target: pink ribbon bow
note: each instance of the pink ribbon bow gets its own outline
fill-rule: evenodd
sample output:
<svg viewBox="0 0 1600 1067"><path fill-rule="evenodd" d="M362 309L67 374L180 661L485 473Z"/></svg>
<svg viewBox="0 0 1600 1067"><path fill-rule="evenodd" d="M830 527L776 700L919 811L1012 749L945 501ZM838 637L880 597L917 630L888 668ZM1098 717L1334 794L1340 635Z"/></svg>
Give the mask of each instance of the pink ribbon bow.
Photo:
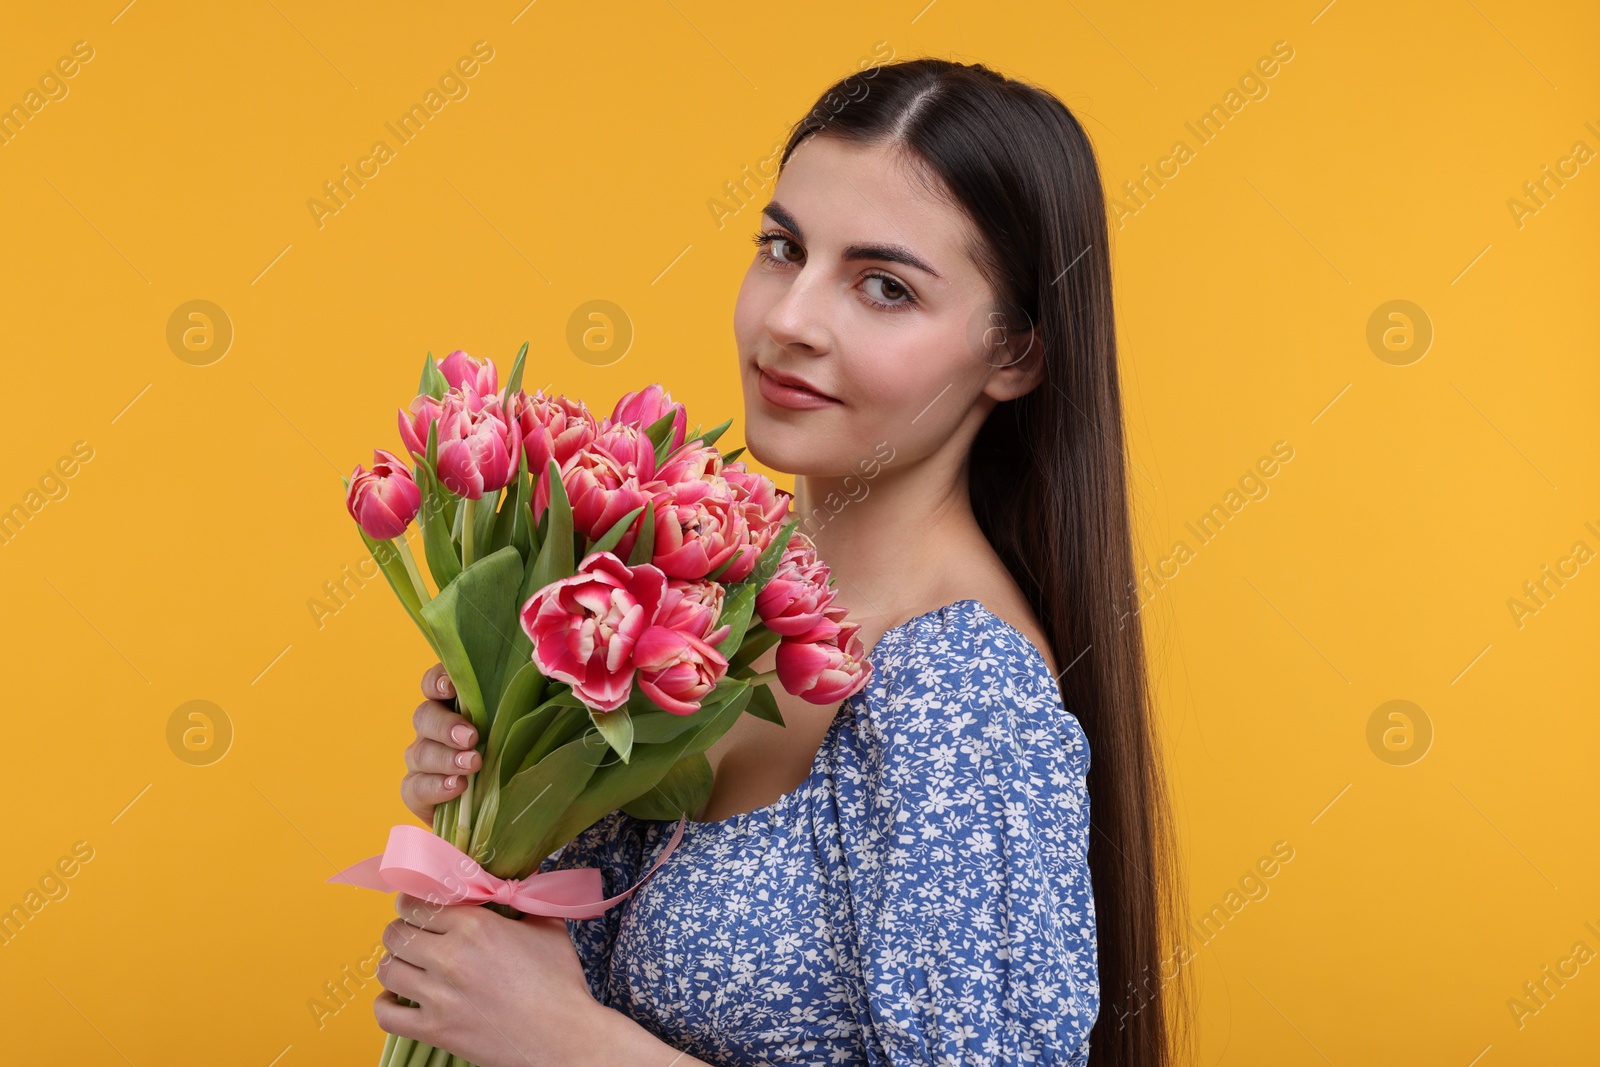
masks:
<svg viewBox="0 0 1600 1067"><path fill-rule="evenodd" d="M523 914L581 919L599 916L628 897L667 859L681 839L688 817L681 817L665 849L644 876L626 890L610 898L602 898L603 884L600 868L584 867L535 873L524 879L505 879L491 874L465 853L425 828L411 825L392 826L385 851L353 865L325 880L388 892L400 891L435 904L479 904L492 901L508 905Z"/></svg>

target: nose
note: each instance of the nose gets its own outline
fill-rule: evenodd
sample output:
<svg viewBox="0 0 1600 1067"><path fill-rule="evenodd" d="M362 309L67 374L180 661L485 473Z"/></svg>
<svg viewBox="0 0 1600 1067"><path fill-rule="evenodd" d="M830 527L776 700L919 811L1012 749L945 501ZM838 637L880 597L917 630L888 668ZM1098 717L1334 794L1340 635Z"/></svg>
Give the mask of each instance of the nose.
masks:
<svg viewBox="0 0 1600 1067"><path fill-rule="evenodd" d="M830 301L825 278L808 265L796 273L781 295L764 316L763 324L774 341L786 349L812 352L818 354L831 350Z"/></svg>

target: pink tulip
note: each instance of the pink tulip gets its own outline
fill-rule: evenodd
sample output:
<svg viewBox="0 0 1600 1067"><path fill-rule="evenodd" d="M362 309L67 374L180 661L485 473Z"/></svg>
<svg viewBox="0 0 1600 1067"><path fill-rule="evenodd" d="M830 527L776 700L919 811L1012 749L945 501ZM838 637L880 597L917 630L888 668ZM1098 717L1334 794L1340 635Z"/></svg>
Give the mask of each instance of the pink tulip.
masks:
<svg viewBox="0 0 1600 1067"><path fill-rule="evenodd" d="M647 628L640 637L633 651L641 689L656 705L673 714L686 715L699 710L702 701L727 673L728 660L706 641L692 634L656 624Z"/></svg>
<svg viewBox="0 0 1600 1067"><path fill-rule="evenodd" d="M564 473L573 456L596 439L600 432L599 423L583 403L560 395L548 396L541 391L528 394L519 390L512 398L512 417L517 421L528 460L528 469L536 478L531 506L534 522L539 522L548 506L550 491L548 468L552 458Z"/></svg>
<svg viewBox="0 0 1600 1067"><path fill-rule="evenodd" d="M654 452L647 437L631 426L620 426L607 431L574 453L562 473L563 485L572 508L574 529L595 541L629 511L646 504L656 494L642 482L650 480L654 471ZM643 522L642 511L613 550L624 557L630 553Z"/></svg>
<svg viewBox="0 0 1600 1067"><path fill-rule="evenodd" d="M687 419L686 408L680 403L672 401L670 395L658 384L652 384L643 390L630 392L619 400L612 414L605 422L605 428L620 424L630 424L642 431L671 411L674 415L669 438L669 450L674 450L683 444L687 430Z"/></svg>
<svg viewBox="0 0 1600 1067"><path fill-rule="evenodd" d="M350 481L347 493L347 509L368 537L381 542L401 535L420 510L421 494L408 467L400 458L385 450L375 448L373 466L370 472L357 465Z"/></svg>
<svg viewBox="0 0 1600 1067"><path fill-rule="evenodd" d="M630 568L611 552L595 552L586 556L573 576L555 581L536 592L520 610L520 623L533 645L532 658L545 676L567 683L584 703L599 711L612 711L624 705L630 696L635 668L633 658L635 645L654 620L668 583L665 573L648 564Z"/></svg>
<svg viewBox="0 0 1600 1067"><path fill-rule="evenodd" d="M729 624L717 625L724 606L725 590L721 582L711 581L688 582L670 578L655 621L657 625L697 636L709 644L718 645L732 631Z"/></svg>
<svg viewBox="0 0 1600 1067"><path fill-rule="evenodd" d="M462 389L470 382L476 390L480 398L497 392L498 386L497 370L491 359L479 360L472 358L464 350L457 350L436 364L450 387Z"/></svg>
<svg viewBox="0 0 1600 1067"><path fill-rule="evenodd" d="M724 582L736 582L747 576L753 568L756 556L741 551L748 546L748 529L725 484L718 479L711 494L689 503L682 503L676 497L676 490L670 490L657 498L653 562L672 577L688 580L703 578L728 561L733 560L717 580ZM692 487L696 483L682 483Z"/></svg>
<svg viewBox="0 0 1600 1067"><path fill-rule="evenodd" d="M429 427L441 417L445 401L420 393L411 402L407 409L401 409L399 413L399 433L409 452L419 455L425 455Z"/></svg>
<svg viewBox="0 0 1600 1067"><path fill-rule="evenodd" d="M772 480L765 475L747 470L741 460L723 467L722 478L732 487L737 505L742 513L749 532L749 545L740 551L749 555L752 561L768 548L790 517L792 494L778 488Z"/></svg>
<svg viewBox="0 0 1600 1067"><path fill-rule="evenodd" d="M574 530L581 533L591 541L596 541L628 513L647 504L653 495L642 487L636 478L629 476L619 485L612 487L597 480L593 468L579 465L564 482L572 508ZM631 554L643 526L645 512L641 512L630 524L611 550L625 559Z"/></svg>
<svg viewBox="0 0 1600 1067"><path fill-rule="evenodd" d="M735 489L722 477L723 467L721 453L714 447L692 443L686 447L669 454L656 472L656 477L671 489L674 498L679 504L687 505L713 494L729 499L736 499Z"/></svg>
<svg viewBox="0 0 1600 1067"><path fill-rule="evenodd" d="M813 633L825 633L830 627L834 633L816 640L805 640L786 637L780 640L775 654L775 665L779 682L786 691L812 703L824 705L841 701L861 689L872 673L872 665L865 657L865 650L859 636L860 624L843 622L843 609L829 608L827 618Z"/></svg>
<svg viewBox="0 0 1600 1067"><path fill-rule="evenodd" d="M469 381L460 395L454 389L445 398L444 410L439 419L439 440L437 458L437 472L441 482L453 494L474 500L508 485L515 479L521 447L521 436L515 423L502 411L499 398L493 394L481 397Z"/></svg>
<svg viewBox="0 0 1600 1067"><path fill-rule="evenodd" d="M774 632L787 637L802 637L824 620L824 611L833 604L834 592L828 585L830 570L817 556L814 542L797 528L791 535L789 542L770 581L756 596L755 609L764 625Z"/></svg>
<svg viewBox="0 0 1600 1067"><path fill-rule="evenodd" d="M747 514L752 530L770 528L771 533L762 545L763 549L789 518L793 495L781 489L766 475L748 470L743 460L722 466L721 475L735 490L735 499L748 506Z"/></svg>

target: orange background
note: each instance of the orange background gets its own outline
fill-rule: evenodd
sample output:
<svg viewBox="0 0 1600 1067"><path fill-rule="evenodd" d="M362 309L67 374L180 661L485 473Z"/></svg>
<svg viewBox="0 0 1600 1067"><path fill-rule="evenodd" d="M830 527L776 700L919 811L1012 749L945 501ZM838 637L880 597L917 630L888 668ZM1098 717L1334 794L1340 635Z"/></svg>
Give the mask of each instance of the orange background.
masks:
<svg viewBox="0 0 1600 1067"><path fill-rule="evenodd" d="M730 314L766 193L757 170L826 85L875 57L931 54L984 62L1053 89L1086 124L1120 208L1113 241L1140 554L1153 570L1142 604L1188 864L1202 1064L1584 1063L1600 1033L1600 881L1594 838L1600 522L1595 425L1600 103L1593 50L1600 19L1582 4L1176 5L815 4L792 10L709 3L422 5L111 3L36 6L0 37L0 106L40 89L38 109L0 145L0 193L11 207L0 279L15 401L0 471L0 508L25 508L1 540L14 815L0 862L0 908L22 903L45 881L61 890L0 948L0 990L15 1062L325 1064L377 1061L372 980L337 1004L323 986L370 964L390 902L322 879L378 849L403 812L396 792L427 649L382 581L347 580L364 551L343 509L339 476L396 440L393 410L411 396L423 353L463 349L503 365L529 340L528 386L549 384L604 409L624 390L661 380L707 425L741 414ZM408 144L386 130L481 40L493 53ZM381 138L394 152L334 215L307 207ZM220 308L233 338L169 342L169 321L194 299ZM568 342L573 314L600 299L632 343ZM189 701L210 704L210 736L182 737ZM1550 966L1570 975L1536 1005L1523 988ZM1548 565L1569 575L1537 604L1523 591ZM1234 110L1208 142L1189 128L1216 104ZM46 77L80 40L93 55L57 82ZM1257 481L1247 475L1280 441L1293 455ZM1216 504L1226 523L1204 544L1190 528ZM1547 165L1569 176L1533 201ZM1246 77L1279 41L1272 77ZM1134 199L1146 165L1169 176ZM1258 875L1275 846L1293 857Z"/></svg>

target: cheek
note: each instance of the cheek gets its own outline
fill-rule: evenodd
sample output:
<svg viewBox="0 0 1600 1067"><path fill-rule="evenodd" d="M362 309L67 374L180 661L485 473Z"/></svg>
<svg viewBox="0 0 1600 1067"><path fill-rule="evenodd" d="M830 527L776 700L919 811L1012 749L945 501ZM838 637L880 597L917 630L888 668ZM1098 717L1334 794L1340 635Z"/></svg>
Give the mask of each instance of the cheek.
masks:
<svg viewBox="0 0 1600 1067"><path fill-rule="evenodd" d="M857 338L847 359L841 360L844 381L853 404L872 412L875 417L891 417L902 408L909 412L907 420L944 392L946 397L967 392L971 368L961 353L951 348L948 330L930 322L911 329L877 332L876 336Z"/></svg>
<svg viewBox="0 0 1600 1067"><path fill-rule="evenodd" d="M762 322L772 299L763 292L762 280L753 266L746 273L741 283L734 309L734 335L741 354L748 354L759 340L762 330Z"/></svg>

